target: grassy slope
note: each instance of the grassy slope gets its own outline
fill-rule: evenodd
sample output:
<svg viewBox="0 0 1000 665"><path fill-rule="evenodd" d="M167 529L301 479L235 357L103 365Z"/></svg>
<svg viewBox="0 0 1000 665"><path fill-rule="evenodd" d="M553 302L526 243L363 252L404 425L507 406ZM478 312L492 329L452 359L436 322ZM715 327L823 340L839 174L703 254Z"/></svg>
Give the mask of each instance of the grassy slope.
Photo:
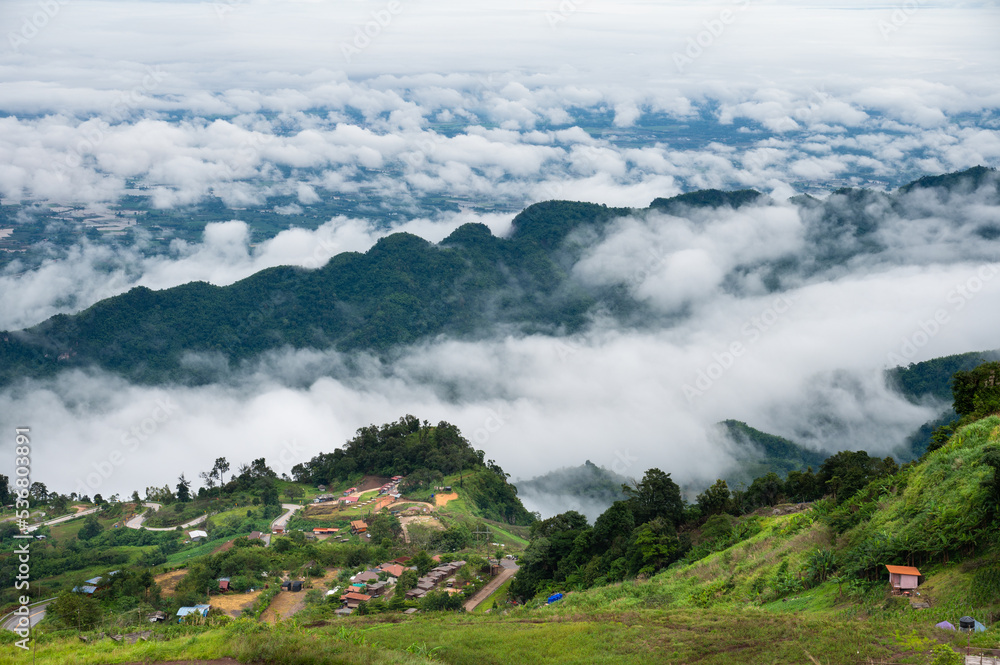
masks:
<svg viewBox="0 0 1000 665"><path fill-rule="evenodd" d="M39 646L40 662L93 663L230 656L248 662L268 662L276 654L286 663L350 663L427 662L412 652L429 653L438 661L452 663L647 663L653 654L659 662L740 663L804 662L867 663L877 659L899 663L929 663L929 647L939 642L965 643L965 636L937 630L932 625L945 619L955 623L961 614L1000 617L1000 597L977 605L970 595L975 574L996 563L988 550L966 560L920 564L926 580L920 589L933 603L929 610L911 610L907 601L888 596L883 585L868 590L831 581L778 598L769 585L784 561L793 574L801 570L810 551L829 546L846 553L872 531L887 530L900 533L927 528L928 520L962 518L953 508L975 504L985 471L975 461L985 447L1000 442L1000 416L971 424L877 498L878 511L839 538L810 512L759 517L760 530L741 542L692 563L679 564L651 578L568 594L559 603L485 615L426 614L404 620L398 615L353 617L314 627L240 628L257 632L233 640L237 627L213 628L199 635L131 647L103 643L85 647L68 636ZM1000 649L1000 627L974 637L973 645ZM441 512L445 520L468 518L468 508L455 501Z"/></svg>

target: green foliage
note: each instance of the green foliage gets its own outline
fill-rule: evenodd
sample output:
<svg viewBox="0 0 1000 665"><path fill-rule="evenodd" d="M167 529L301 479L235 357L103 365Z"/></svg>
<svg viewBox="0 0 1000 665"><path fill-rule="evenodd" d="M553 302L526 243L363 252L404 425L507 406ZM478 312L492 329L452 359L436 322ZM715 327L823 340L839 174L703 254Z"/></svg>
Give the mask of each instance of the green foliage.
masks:
<svg viewBox="0 0 1000 665"><path fill-rule="evenodd" d="M636 524L642 524L659 517L667 520L676 527L684 520L684 504L680 493L680 489L670 477L670 473L665 473L655 467L646 471L642 479L633 488L627 485L623 486L623 492L629 497L628 502Z"/></svg>
<svg viewBox="0 0 1000 665"><path fill-rule="evenodd" d="M930 651L933 657L930 665L963 665L965 659L961 654L957 653L947 644L939 644Z"/></svg>
<svg viewBox="0 0 1000 665"><path fill-rule="evenodd" d="M832 550L828 548L818 548L811 551L807 556L805 564L805 576L809 583L813 585L820 584L830 578L838 566L838 561L836 553Z"/></svg>
<svg viewBox="0 0 1000 665"><path fill-rule="evenodd" d="M728 486L725 480L720 479L696 497L696 501L702 516L706 517L730 512L733 508L732 497Z"/></svg>
<svg viewBox="0 0 1000 665"><path fill-rule="evenodd" d="M389 539L392 542L399 540L403 534L402 527L398 518L394 515L386 511L379 511L368 523L368 531L371 535L373 542L381 542L385 539Z"/></svg>
<svg viewBox="0 0 1000 665"><path fill-rule="evenodd" d="M988 362L967 371L959 371L954 374L953 379L954 411L960 415L965 416L981 417L1000 411L1000 362Z"/></svg>
<svg viewBox="0 0 1000 665"><path fill-rule="evenodd" d="M829 517L835 521L838 515L857 514L845 534L846 551L843 558L845 570L849 575L874 580L884 574L884 563L919 565L926 562L943 561L960 552L969 553L996 545L996 529L993 523L994 506L989 485L995 471L986 462L1000 435L1000 417L992 416L961 428L945 446L928 454L921 464L904 470L894 476L876 480Z"/></svg>
<svg viewBox="0 0 1000 665"><path fill-rule="evenodd" d="M63 591L48 607L47 611L60 620L64 626L81 630L89 630L95 627L100 621L102 617L102 611L98 602L93 598L85 594L68 591Z"/></svg>
<svg viewBox="0 0 1000 665"><path fill-rule="evenodd" d="M104 527L100 523L96 515L92 514L85 517L84 524L78 532L77 537L81 540L88 541L94 538L102 532Z"/></svg>
<svg viewBox="0 0 1000 665"><path fill-rule="evenodd" d="M823 455L805 448L785 438L763 432L752 427L743 422L734 420L728 420L718 423L723 432L737 447L737 456L741 461L745 470L737 479L747 482L768 472L774 472L782 477L792 471L800 471L810 466L816 467L823 462Z"/></svg>
<svg viewBox="0 0 1000 665"><path fill-rule="evenodd" d="M416 587L418 579L418 572L408 569L403 571L397 580L396 589L396 594L401 594Z"/></svg>

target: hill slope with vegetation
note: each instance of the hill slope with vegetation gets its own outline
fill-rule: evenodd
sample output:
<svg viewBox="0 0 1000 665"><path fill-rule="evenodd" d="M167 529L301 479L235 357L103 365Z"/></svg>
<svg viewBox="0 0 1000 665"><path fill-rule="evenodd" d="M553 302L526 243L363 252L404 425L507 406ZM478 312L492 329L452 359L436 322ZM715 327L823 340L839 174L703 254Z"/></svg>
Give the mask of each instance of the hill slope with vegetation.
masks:
<svg viewBox="0 0 1000 665"><path fill-rule="evenodd" d="M316 271L290 267L273 267L224 288L197 281L157 292L140 286L72 315L57 315L29 329L0 333L0 386L21 378L51 376L66 368L99 367L140 383L218 381L268 352L284 348L382 352L442 335L465 339L494 335L498 330L563 335L580 331L598 314L635 328L670 324L674 321L634 295L626 282L594 284L580 278L573 269L588 252L619 229L619 220L630 215L655 225L669 222L669 216L687 217L698 222L718 208L778 205L753 189L730 192L707 190L654 201L645 209L615 208L589 203L554 201L533 204L515 217L508 237L496 237L482 224L465 224L436 245L406 232L387 235L366 252L342 252ZM930 185L918 183L892 194L865 190L839 190L823 201L801 196L792 201L799 208L805 235L805 247L772 260L734 266L731 281L748 272L759 273L766 287L774 292L838 267L851 258L885 251L881 238L884 210L917 217L927 214L906 193ZM973 187L1000 202L1000 180L993 169L974 169L929 181L944 194ZM983 226L984 238L995 231Z"/></svg>

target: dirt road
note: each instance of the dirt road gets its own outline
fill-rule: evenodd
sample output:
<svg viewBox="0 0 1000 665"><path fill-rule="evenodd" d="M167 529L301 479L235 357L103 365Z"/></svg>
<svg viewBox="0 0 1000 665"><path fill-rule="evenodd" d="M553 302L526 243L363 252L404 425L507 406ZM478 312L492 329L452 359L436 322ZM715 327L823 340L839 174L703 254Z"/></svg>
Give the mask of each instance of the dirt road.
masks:
<svg viewBox="0 0 1000 665"><path fill-rule="evenodd" d="M518 567L513 566L504 569L495 577L479 592L471 599L464 604L464 609L470 613L480 604L496 591L499 587L516 574Z"/></svg>

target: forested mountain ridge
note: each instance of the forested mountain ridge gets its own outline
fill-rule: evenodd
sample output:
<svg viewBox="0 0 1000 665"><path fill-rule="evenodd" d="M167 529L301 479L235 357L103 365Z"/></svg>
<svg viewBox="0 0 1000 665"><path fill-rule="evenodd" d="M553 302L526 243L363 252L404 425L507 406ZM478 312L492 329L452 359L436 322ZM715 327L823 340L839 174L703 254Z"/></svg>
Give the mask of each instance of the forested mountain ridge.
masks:
<svg viewBox="0 0 1000 665"><path fill-rule="evenodd" d="M596 314L633 327L667 325L684 311L662 312L636 296L626 281L584 281L573 270L587 253L618 229L617 220L634 215L651 229L684 216L701 225L721 208L776 205L770 198L753 190L707 190L656 200L646 209L615 208L589 203L550 201L531 205L514 218L509 237L496 237L483 224L466 224L436 245L406 232L383 237L368 252L342 252L316 271L283 266L267 269L224 288L197 281L157 292L140 286L72 315L58 315L23 331L0 333L0 386L22 377L50 376L67 367L99 367L138 382L211 382L267 352L283 348L384 352L440 335L462 338L493 336L501 329L518 333L572 334L583 329ZM806 196L794 198L802 219L806 247L775 259L755 259L735 266L720 288L740 290L741 275L757 273L765 286L775 292L810 279L818 279L848 258L883 252L889 228L884 228L886 210L900 218L925 216L923 198L909 199L905 193L934 186L945 204L950 193L974 188L985 199L1000 201L1000 182L994 169L975 169L915 183L892 194L859 189L839 190L823 201ZM988 240L1000 231L981 224L971 231ZM954 225L973 224L974 220L955 219Z"/></svg>

